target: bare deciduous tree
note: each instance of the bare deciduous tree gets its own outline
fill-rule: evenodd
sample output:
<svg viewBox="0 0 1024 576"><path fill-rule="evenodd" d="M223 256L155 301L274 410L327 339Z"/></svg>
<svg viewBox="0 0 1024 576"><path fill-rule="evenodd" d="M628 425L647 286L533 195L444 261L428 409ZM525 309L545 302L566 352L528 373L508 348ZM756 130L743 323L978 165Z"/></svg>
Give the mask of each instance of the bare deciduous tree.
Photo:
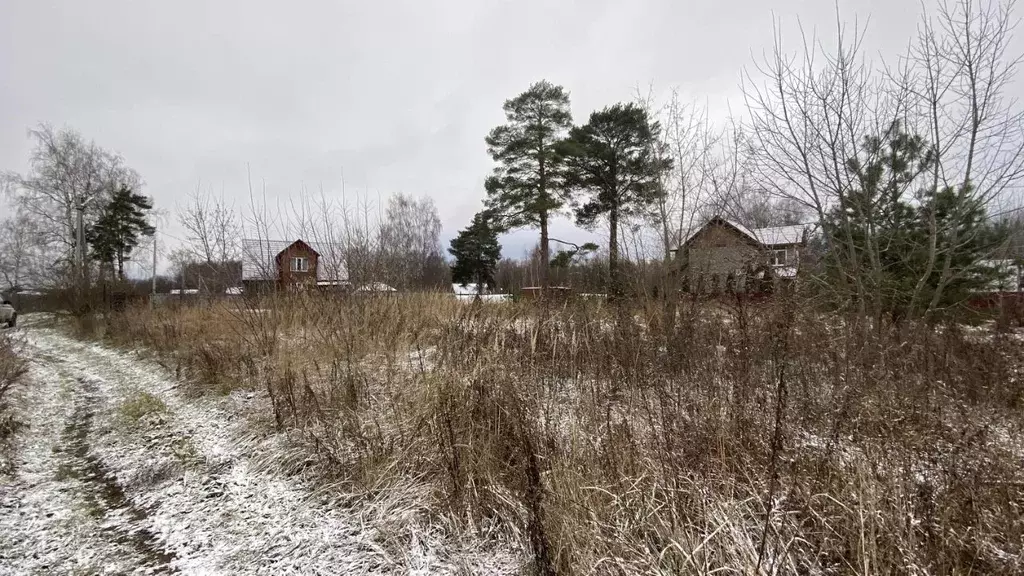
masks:
<svg viewBox="0 0 1024 576"><path fill-rule="evenodd" d="M135 190L141 190L141 180L138 174L126 165L119 155L106 151L70 128L58 129L46 124L42 124L28 132L36 142L30 160L30 170L24 175L9 173L4 176L11 185L16 203L37 226L39 246L48 253L48 258L63 265L63 270L69 270L74 262L84 262L85 245L78 243L81 228L87 228L96 218L104 204L103 199L108 198L122 186ZM87 267L81 267L74 276L87 281ZM79 211L82 216L82 226L78 221Z"/></svg>
<svg viewBox="0 0 1024 576"><path fill-rule="evenodd" d="M391 197L379 227L379 258L386 282L399 289L436 287L444 283L446 273L440 240L441 224L436 207L428 196L416 199L400 194Z"/></svg>
<svg viewBox="0 0 1024 576"><path fill-rule="evenodd" d="M927 180L932 190L948 189L956 192L954 215L947 222L958 222L974 206L992 206L1007 192L1018 192L1024 177L1024 109L1007 91L1015 77L1022 55L1007 52L1017 21L1013 14L1017 1L982 1L958 0L943 3L935 16L926 15L907 59L906 73L894 79L912 95L911 117L920 133L928 134L936 160ZM974 239L961 237L960 226L937 226L935 206L929 206L928 266L915 286L912 301L913 309L937 266L940 271L938 284L926 309L933 312L939 305L944 290L959 274L951 264L958 249Z"/></svg>
<svg viewBox="0 0 1024 576"><path fill-rule="evenodd" d="M652 88L644 95L638 88L635 100L653 117L658 118L662 126L660 142L661 153L673 160L672 169L663 175L661 184L664 192L654 207L653 219L656 224L665 262L671 260L673 252L693 226L700 210L708 200L707 195L711 175L709 171L715 165L714 150L723 135L714 130L709 121L706 108L684 100L677 89L672 90L666 103L660 107L656 104Z"/></svg>
<svg viewBox="0 0 1024 576"><path fill-rule="evenodd" d="M1012 12L1015 2L957 0L943 4L935 16L926 15L917 42L896 67L874 66L863 57L863 30L855 26L851 32L839 21L833 50L805 37L797 55L786 54L777 28L775 48L757 69L763 84L748 72L743 87L750 118L752 161L757 184L777 196L801 202L823 223L830 214L839 219L832 233L826 235L828 258L841 273L834 288L853 298L863 313L881 296L873 293L884 273L881 254L885 249L871 234L855 240L850 218L871 224L881 217L871 203L858 206L858 213L832 212L851 193L871 185L863 171L856 168L878 162L887 151L863 145L871 138L889 139L904 129L925 140L930 171L891 185L891 193L931 213L926 266L913 289L907 314L934 312L940 305L944 290L964 269L952 265L957 254L976 239L959 237L959 221L994 203L1001 195L1019 186L1024 176L1024 113L1006 92L1020 59L1007 53L1014 22ZM953 190L956 199L942 229L935 217L935 191ZM938 282L930 290L926 304L919 304L926 283L932 283L938 270Z"/></svg>
<svg viewBox="0 0 1024 576"><path fill-rule="evenodd" d="M216 197L208 192L201 192L198 186L196 190L189 198L188 203L178 208L178 221L188 233L190 247L197 258L208 263L225 262L238 259L240 229L238 215L233 205L229 204L223 197Z"/></svg>
<svg viewBox="0 0 1024 576"><path fill-rule="evenodd" d="M189 276L193 276L199 288L218 292L239 281L241 228L238 215L233 206L221 197L217 197L208 192L203 193L198 186L186 205L178 207L178 221L188 234L187 248L192 252L195 262L192 268L199 267Z"/></svg>
<svg viewBox="0 0 1024 576"><path fill-rule="evenodd" d="M766 81L760 85L749 72L744 79L743 89L750 120L752 167L759 186L774 194L801 202L823 223L831 206L841 201L855 184L845 162L856 155L865 136L884 132L878 127L892 125L903 109L900 101L892 102L860 55L862 34L858 28L851 34L839 23L835 51L829 52L803 37L803 49L798 57L784 52L778 25L774 49L756 69ZM841 269L851 269L843 279L850 282L862 311L866 311L867 293L861 278L850 227L844 222L846 236L842 239L842 252L835 244L838 239L829 238L834 248L828 251Z"/></svg>

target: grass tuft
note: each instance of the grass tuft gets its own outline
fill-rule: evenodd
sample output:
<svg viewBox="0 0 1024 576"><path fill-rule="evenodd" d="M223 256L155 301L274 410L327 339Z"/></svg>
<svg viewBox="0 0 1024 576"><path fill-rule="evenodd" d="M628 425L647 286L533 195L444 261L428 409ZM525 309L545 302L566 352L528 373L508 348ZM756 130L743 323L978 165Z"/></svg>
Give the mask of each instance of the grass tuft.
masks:
<svg viewBox="0 0 1024 576"><path fill-rule="evenodd" d="M166 413L168 409L165 403L157 396L149 392L140 390L134 390L125 398L120 403L118 407L118 412L122 420L130 424L137 424L145 418L154 415Z"/></svg>

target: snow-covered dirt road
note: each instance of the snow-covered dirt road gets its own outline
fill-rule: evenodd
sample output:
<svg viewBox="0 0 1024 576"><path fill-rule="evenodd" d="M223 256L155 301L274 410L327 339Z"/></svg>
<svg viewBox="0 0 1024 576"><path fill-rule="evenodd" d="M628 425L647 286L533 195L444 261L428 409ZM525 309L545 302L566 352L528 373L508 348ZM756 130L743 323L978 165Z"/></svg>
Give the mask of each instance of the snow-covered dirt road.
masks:
<svg viewBox="0 0 1024 576"><path fill-rule="evenodd" d="M163 368L137 354L74 340L57 329L36 325L19 330L31 366L15 408L24 425L9 448L12 458L7 473L0 471L0 574L456 574L514 574L514 555L442 537L414 512L395 511L397 519L373 505L352 505L351 499L280 472L271 464L285 445L271 436L254 434L240 416L246 403L259 401L251 394L185 400L176 382Z"/></svg>

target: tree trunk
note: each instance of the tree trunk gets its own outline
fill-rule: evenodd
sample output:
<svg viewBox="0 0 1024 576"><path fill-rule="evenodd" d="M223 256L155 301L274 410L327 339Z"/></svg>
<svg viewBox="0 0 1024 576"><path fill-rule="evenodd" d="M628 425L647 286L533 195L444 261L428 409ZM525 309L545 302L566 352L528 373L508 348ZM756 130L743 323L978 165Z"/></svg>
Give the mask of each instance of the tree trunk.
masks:
<svg viewBox="0 0 1024 576"><path fill-rule="evenodd" d="M622 293L619 278L619 273L618 226L618 222L619 216L617 207L613 207L609 213L609 295L614 298L620 297Z"/></svg>
<svg viewBox="0 0 1024 576"><path fill-rule="evenodd" d="M540 275L542 293L546 292L549 286L550 258L549 232L548 229L548 214L546 208L539 213L541 238L540 243L541 260Z"/></svg>
<svg viewBox="0 0 1024 576"><path fill-rule="evenodd" d="M548 226L547 183L543 139L538 144L538 166L539 186L538 193L541 201L539 216L541 235L540 243L541 257L542 259L540 273L541 277L541 290L542 294L546 292L549 286L550 266L550 252Z"/></svg>

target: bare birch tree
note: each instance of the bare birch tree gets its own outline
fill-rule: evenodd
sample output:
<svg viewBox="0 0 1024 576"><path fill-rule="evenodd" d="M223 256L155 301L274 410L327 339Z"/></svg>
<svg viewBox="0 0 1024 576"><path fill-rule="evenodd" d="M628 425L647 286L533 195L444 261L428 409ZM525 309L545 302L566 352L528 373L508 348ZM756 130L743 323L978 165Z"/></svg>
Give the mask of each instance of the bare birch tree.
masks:
<svg viewBox="0 0 1024 576"><path fill-rule="evenodd" d="M15 200L27 216L38 225L38 240L54 262L63 264L63 269L68 270L75 266L77 278L87 280L86 273L88 269L84 243L79 243L82 228L86 228L96 219L104 204L103 200L122 186L135 190L141 190L141 180L138 174L126 165L119 155L106 151L70 128L58 129L46 124L42 124L28 132L35 142L30 161L30 169L26 175L11 173L5 175L12 187Z"/></svg>
<svg viewBox="0 0 1024 576"><path fill-rule="evenodd" d="M440 242L441 222L435 205L429 197L413 198L400 194L391 197L379 227L379 263L386 282L399 289L438 287L447 280L443 254Z"/></svg>
<svg viewBox="0 0 1024 576"><path fill-rule="evenodd" d="M40 262L38 231L33 220L26 215L23 210L19 210L13 215L0 222L0 278L3 282L5 293L36 286L39 280L40 272L39 268Z"/></svg>

